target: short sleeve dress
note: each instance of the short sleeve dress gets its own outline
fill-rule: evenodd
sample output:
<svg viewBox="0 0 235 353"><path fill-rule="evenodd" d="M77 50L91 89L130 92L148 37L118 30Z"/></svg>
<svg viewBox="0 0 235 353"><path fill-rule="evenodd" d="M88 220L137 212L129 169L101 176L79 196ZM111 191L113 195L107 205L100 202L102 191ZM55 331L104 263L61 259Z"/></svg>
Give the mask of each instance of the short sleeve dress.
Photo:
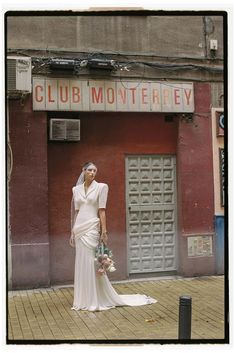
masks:
<svg viewBox="0 0 235 353"><path fill-rule="evenodd" d="M96 275L95 260L95 250L99 242L100 224L100 220L98 214L99 208L106 208L108 192L108 185L103 183L98 183L94 180L91 184L86 193L85 192L84 184L76 186L72 188L75 210L78 211L73 228L73 232L75 240L76 253L75 260L74 285L74 298L72 310L82 310L97 311L106 310L118 306L122 306L126 305L135 306L156 303L155 299L140 294L126 295L119 295L112 286L108 278L107 274L100 276Z"/></svg>

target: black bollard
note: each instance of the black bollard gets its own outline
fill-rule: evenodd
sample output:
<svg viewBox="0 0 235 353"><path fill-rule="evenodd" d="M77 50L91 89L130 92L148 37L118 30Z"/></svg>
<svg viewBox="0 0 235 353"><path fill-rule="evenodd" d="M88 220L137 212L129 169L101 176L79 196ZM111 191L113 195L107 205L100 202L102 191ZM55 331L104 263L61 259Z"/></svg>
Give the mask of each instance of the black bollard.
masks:
<svg viewBox="0 0 235 353"><path fill-rule="evenodd" d="M192 300L190 296L181 296L179 299L179 318L178 337L180 339L191 339L191 328Z"/></svg>

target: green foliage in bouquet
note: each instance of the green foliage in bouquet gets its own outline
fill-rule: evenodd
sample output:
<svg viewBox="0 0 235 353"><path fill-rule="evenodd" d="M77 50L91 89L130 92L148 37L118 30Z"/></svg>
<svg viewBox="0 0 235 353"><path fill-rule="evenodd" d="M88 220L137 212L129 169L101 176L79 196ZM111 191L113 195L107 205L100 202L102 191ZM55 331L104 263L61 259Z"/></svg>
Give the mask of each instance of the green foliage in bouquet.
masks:
<svg viewBox="0 0 235 353"><path fill-rule="evenodd" d="M95 259L98 267L97 272L98 275L102 275L106 273L107 271L112 272L113 272L117 269L114 266L114 262L112 259L113 254L111 250L104 244L102 243L98 245L96 249Z"/></svg>

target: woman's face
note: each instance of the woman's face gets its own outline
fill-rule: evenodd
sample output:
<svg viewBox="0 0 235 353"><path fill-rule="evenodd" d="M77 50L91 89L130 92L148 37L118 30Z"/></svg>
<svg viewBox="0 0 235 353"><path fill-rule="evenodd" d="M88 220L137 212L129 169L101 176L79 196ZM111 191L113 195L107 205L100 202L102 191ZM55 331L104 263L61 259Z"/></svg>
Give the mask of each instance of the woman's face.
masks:
<svg viewBox="0 0 235 353"><path fill-rule="evenodd" d="M90 164L84 172L85 180L85 181L89 181L92 182L95 178L97 171L97 169L95 165L91 164L91 166Z"/></svg>

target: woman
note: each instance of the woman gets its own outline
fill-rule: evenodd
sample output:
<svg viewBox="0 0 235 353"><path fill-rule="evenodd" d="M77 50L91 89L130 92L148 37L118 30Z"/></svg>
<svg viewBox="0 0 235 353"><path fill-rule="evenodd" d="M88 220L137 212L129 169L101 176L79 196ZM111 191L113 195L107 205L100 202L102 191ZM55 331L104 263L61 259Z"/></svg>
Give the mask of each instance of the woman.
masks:
<svg viewBox="0 0 235 353"><path fill-rule="evenodd" d="M72 188L73 193L71 218L72 224L72 234L70 240L70 245L76 247L75 269L74 282L74 300L72 309L77 310L84 310L95 311L106 310L118 306L122 306L126 305L135 306L155 303L156 300L146 296L137 294L131 295L118 295L112 286L106 274L98 277L95 270L95 250L100 241L106 244L108 239L106 225L106 218L105 211L108 192L108 186L103 183L97 183L95 179L97 168L94 163L90 162L85 164L76 186Z"/></svg>

